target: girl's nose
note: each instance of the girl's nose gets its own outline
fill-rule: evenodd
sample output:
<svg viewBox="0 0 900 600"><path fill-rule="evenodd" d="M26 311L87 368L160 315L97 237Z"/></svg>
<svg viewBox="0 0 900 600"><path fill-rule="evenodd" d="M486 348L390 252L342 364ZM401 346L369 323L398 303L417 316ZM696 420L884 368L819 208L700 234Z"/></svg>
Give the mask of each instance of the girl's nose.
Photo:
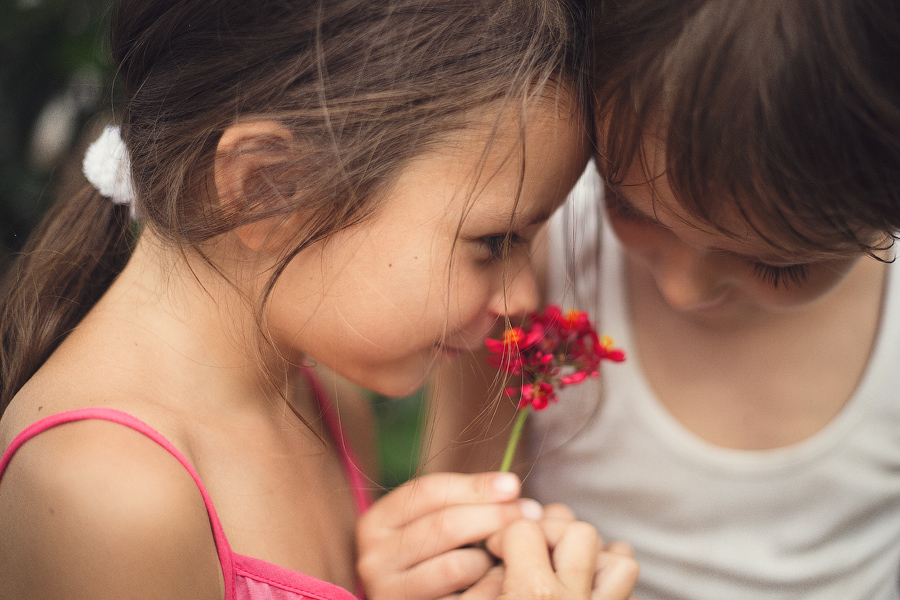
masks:
<svg viewBox="0 0 900 600"><path fill-rule="evenodd" d="M521 317L537 310L539 306L539 299L535 274L529 260L526 256L524 260L511 260L508 268L505 272L492 303L491 310L498 316Z"/></svg>
<svg viewBox="0 0 900 600"><path fill-rule="evenodd" d="M688 311L712 307L723 299L729 288L728 279L722 271L717 268L715 255L705 250L693 248L684 244L677 244L662 255L654 265L653 274L658 288L668 304L677 310Z"/></svg>

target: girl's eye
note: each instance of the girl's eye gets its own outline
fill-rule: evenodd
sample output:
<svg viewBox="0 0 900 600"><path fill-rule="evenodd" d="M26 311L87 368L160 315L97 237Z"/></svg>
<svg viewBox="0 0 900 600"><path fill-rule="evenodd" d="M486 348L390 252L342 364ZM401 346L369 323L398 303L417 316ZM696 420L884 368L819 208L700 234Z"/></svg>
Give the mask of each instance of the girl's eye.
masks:
<svg viewBox="0 0 900 600"><path fill-rule="evenodd" d="M508 257L512 250L528 244L528 240L513 232L508 233L496 234L481 237L479 241L487 251L487 261L497 261L502 260Z"/></svg>
<svg viewBox="0 0 900 600"><path fill-rule="evenodd" d="M786 288L792 285L799 286L806 282L809 273L807 265L774 266L763 263L753 263L753 274L766 283L776 289L782 286Z"/></svg>

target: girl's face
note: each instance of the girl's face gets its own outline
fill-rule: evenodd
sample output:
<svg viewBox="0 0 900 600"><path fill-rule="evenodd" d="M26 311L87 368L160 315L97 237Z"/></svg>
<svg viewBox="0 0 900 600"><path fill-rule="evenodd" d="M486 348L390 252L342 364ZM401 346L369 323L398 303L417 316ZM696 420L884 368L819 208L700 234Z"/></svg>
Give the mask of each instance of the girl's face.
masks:
<svg viewBox="0 0 900 600"><path fill-rule="evenodd" d="M440 147L413 160L397 177L375 215L363 223L340 232L295 257L272 294L268 324L280 345L305 354L362 386L386 395L405 395L419 388L436 362L481 347L490 329L502 315L521 315L538 308L535 280L529 258L529 242L563 200L586 164L587 142L581 122L560 116L558 106L542 100L526 118L523 156L518 121L507 117L490 147L485 144L495 130L494 114L480 125L448 136ZM512 231L508 252L502 243L508 231Z"/></svg>
<svg viewBox="0 0 900 600"><path fill-rule="evenodd" d="M789 254L768 244L749 228L742 238L736 239L704 226L680 207L664 177L648 178L639 163L633 166L622 184L606 190L606 205L611 225L631 258L649 274L666 303L678 312L713 324L757 317L806 305L823 296L841 282L863 255L840 257L823 254Z"/></svg>

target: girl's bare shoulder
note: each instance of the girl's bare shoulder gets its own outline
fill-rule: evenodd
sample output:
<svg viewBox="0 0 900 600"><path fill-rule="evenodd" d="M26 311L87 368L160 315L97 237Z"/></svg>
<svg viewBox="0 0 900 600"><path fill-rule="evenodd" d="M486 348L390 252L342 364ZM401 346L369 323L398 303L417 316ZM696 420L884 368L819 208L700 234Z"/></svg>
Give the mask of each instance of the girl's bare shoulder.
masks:
<svg viewBox="0 0 900 600"><path fill-rule="evenodd" d="M58 425L25 442L11 459L0 486L0 598L57 597L128 598L222 598L222 576L204 501L191 476L167 450L137 431L108 421L86 420Z"/></svg>

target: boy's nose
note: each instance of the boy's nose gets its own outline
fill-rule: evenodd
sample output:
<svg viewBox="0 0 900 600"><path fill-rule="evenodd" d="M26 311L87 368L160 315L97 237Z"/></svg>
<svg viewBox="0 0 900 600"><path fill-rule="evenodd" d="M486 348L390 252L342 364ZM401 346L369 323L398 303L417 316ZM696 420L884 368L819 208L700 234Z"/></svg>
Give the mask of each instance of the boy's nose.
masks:
<svg viewBox="0 0 900 600"><path fill-rule="evenodd" d="M654 276L658 288L668 304L677 310L688 311L711 307L720 302L727 293L729 285L727 280L716 267L715 258L709 252L692 248L683 244L662 255L654 268Z"/></svg>

